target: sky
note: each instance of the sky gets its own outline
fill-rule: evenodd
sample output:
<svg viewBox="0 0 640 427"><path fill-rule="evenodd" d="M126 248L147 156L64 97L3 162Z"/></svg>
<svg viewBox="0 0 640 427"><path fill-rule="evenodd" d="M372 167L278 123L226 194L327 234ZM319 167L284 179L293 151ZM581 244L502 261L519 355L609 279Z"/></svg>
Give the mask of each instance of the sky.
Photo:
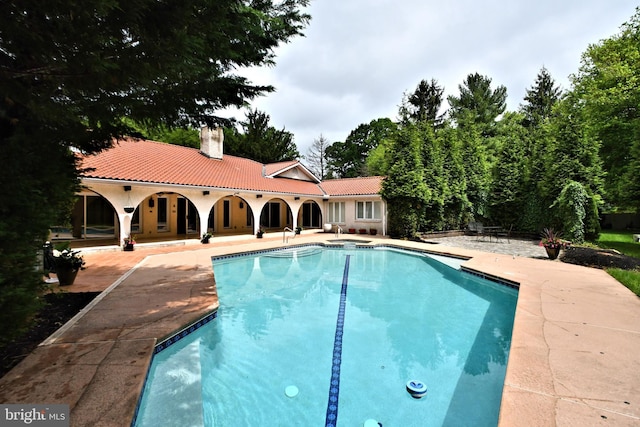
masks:
<svg viewBox="0 0 640 427"><path fill-rule="evenodd" d="M395 120L404 94L413 92L421 80L435 79L445 90L444 96L459 94L459 86L469 74L477 72L492 79L492 89L503 84L507 89L507 110L516 111L522 103L527 89L532 87L543 65L562 89L570 89L569 76L578 72L582 55L590 45L619 33L620 26L631 18L639 4L631 0L312 0L306 10L312 16L304 37L296 37L276 48L275 67L247 69L240 72L254 83L273 85L276 91L251 101L251 108L268 113L272 126L292 132L300 154L306 155L314 140L322 136L330 142L342 141L359 125L383 117ZM237 110L227 110L220 115L244 119L244 113Z"/></svg>

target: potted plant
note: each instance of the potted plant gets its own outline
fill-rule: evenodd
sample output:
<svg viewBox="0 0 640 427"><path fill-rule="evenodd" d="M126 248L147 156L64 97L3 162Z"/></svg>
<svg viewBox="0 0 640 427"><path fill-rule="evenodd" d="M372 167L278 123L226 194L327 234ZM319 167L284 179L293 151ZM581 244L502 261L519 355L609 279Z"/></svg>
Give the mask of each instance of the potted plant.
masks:
<svg viewBox="0 0 640 427"><path fill-rule="evenodd" d="M212 233L208 232L207 232L203 234L201 239L201 243L206 244L208 244L211 237L212 237Z"/></svg>
<svg viewBox="0 0 640 427"><path fill-rule="evenodd" d="M295 234L299 235L303 229L302 227L298 226L297 228L296 226L295 233Z"/></svg>
<svg viewBox="0 0 640 427"><path fill-rule="evenodd" d="M369 233L370 231L370 235L376 235L377 233L377 229L372 227L371 229L370 227Z"/></svg>
<svg viewBox="0 0 640 427"><path fill-rule="evenodd" d="M359 234L367 234L367 230L363 228L359 229Z"/></svg>
<svg viewBox="0 0 640 427"><path fill-rule="evenodd" d="M74 251L68 248L66 248L61 251L54 249L53 252L53 256L55 264L55 271L60 285L64 286L68 285L72 285L77 275L78 271L85 269L85 262L80 254L80 251Z"/></svg>
<svg viewBox="0 0 640 427"><path fill-rule="evenodd" d="M130 235L124 239L123 242L123 250L126 251L133 251L134 249L135 241L135 237L134 235Z"/></svg>
<svg viewBox="0 0 640 427"><path fill-rule="evenodd" d="M263 238L264 230L262 227L260 227L256 234L257 238Z"/></svg>
<svg viewBox="0 0 640 427"><path fill-rule="evenodd" d="M544 228L539 245L544 247L546 251L548 256L551 260L555 260L559 256L561 249L563 249L570 245L570 242L565 240L561 238L561 233L554 231L553 228Z"/></svg>
<svg viewBox="0 0 640 427"><path fill-rule="evenodd" d="M349 228L348 231L349 234L354 234L356 233L356 229L354 228Z"/></svg>

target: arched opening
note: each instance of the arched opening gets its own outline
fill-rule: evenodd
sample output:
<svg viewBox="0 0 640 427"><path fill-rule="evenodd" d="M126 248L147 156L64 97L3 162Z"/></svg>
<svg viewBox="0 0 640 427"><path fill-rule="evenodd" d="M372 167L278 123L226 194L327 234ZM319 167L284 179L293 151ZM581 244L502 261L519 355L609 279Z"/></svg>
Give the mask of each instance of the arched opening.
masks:
<svg viewBox="0 0 640 427"><path fill-rule="evenodd" d="M196 208L189 198L179 193L171 192L157 192L145 198L136 208L132 216L131 227L131 234L135 234L138 240L190 239L199 238L201 229L199 216Z"/></svg>
<svg viewBox="0 0 640 427"><path fill-rule="evenodd" d="M89 240L105 244L117 243L119 232L119 227L117 215L115 209L109 201L100 194L90 191L86 191L77 195L68 224L57 224L51 226L51 239L55 241L76 241Z"/></svg>
<svg viewBox="0 0 640 427"><path fill-rule="evenodd" d="M217 201L210 211L207 222L207 231L217 235L253 234L253 211L247 202L242 198L234 194L224 197Z"/></svg>
<svg viewBox="0 0 640 427"><path fill-rule="evenodd" d="M322 216L322 211L320 207L314 200L309 200L304 202L299 211L298 218L298 225L306 229L313 228L321 228L323 223Z"/></svg>
<svg viewBox="0 0 640 427"><path fill-rule="evenodd" d="M260 226L267 231L271 230L278 231L286 227L293 228L293 217L292 212L288 204L283 199L271 199L266 203L261 212L260 219Z"/></svg>

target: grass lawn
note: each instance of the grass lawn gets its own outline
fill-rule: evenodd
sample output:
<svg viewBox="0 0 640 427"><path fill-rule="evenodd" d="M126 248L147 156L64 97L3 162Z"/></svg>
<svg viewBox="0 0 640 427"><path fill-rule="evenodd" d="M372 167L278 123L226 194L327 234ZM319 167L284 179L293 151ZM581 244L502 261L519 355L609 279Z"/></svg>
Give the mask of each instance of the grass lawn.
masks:
<svg viewBox="0 0 640 427"><path fill-rule="evenodd" d="M633 234L639 234L639 232L607 231L603 231L598 239L595 243L601 248L614 249L628 256L640 259L640 243L633 242ZM638 296L640 296L640 271L633 271L617 269L607 269L606 271L617 280L627 287Z"/></svg>

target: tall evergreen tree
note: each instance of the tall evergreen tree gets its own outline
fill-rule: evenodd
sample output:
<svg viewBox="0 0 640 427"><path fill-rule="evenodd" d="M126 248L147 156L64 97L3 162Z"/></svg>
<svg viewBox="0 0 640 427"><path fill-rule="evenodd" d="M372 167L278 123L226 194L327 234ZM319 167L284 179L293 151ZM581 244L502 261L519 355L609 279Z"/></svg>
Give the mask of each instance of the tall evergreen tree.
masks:
<svg viewBox="0 0 640 427"><path fill-rule="evenodd" d="M590 197L589 206L600 206L604 198L604 173L599 155L600 143L589 131L585 123L584 108L579 99L571 93L554 108L554 115L551 122L552 133L554 140L545 159L546 167L541 188L541 196L551 206L568 183L575 182L579 183ZM584 231L584 235L593 236L599 233L597 215L597 210L590 208L586 209L587 215L584 221L589 228ZM556 215L557 226L561 226L566 220Z"/></svg>
<svg viewBox="0 0 640 427"><path fill-rule="evenodd" d="M421 229L426 230L443 230L445 227L445 202L449 189L445 167L446 159L451 153L445 152L443 140L437 136L434 128L428 124L421 127L422 142L421 147L422 162L424 170L424 181L429 191L430 196L425 203L425 210Z"/></svg>
<svg viewBox="0 0 640 427"><path fill-rule="evenodd" d="M443 100L444 88L439 85L436 79L431 79L431 81L421 80L414 92L407 97L407 115L416 122L427 122L437 126L442 122L442 115L437 114L441 108Z"/></svg>
<svg viewBox="0 0 640 427"><path fill-rule="evenodd" d="M507 227L514 226L518 227L520 219L525 209L526 201L526 189L525 185L527 160L525 156L526 136L526 131L522 124L522 114L516 113L506 113L500 123L499 138L501 139L499 155L492 167L491 189L489 194L490 216L493 222Z"/></svg>
<svg viewBox="0 0 640 427"><path fill-rule="evenodd" d="M450 115L460 127L470 124L474 124L480 129L482 136L492 136L494 132L495 122L496 118L502 114L506 108L507 91L505 86L500 85L495 90L491 88L491 78L483 76L478 73L474 73L468 75L463 84L459 85L459 89L460 93L458 97L451 95L447 98L450 105Z"/></svg>
<svg viewBox="0 0 640 427"><path fill-rule="evenodd" d="M458 229L472 218L471 213L471 204L467 195L467 184L466 169L474 165L464 164L463 151L463 142L459 139L460 135L457 129L448 125L438 132L437 136L445 154L444 164L445 180L443 184L444 194L444 210L443 215L444 229Z"/></svg>
<svg viewBox="0 0 640 427"><path fill-rule="evenodd" d="M270 125L270 116L267 114L256 109L248 112L245 120L240 122L243 132L239 132L236 128L229 128L225 129L225 152L228 154L248 158L263 163L270 163L298 159L300 155L294 142L294 135L284 129L279 130Z"/></svg>
<svg viewBox="0 0 640 427"><path fill-rule="evenodd" d="M420 140L416 127L412 125L401 126L394 139L392 153L392 164L388 174L382 182L381 196L388 201L389 219L388 229L391 236L395 237L414 238L418 231L425 202L431 197L425 184L422 164L420 156Z"/></svg>
<svg viewBox="0 0 640 427"><path fill-rule="evenodd" d="M563 91L557 85L545 67L542 67L533 86L527 90L525 98L525 104L521 105L520 110L524 115L523 124L528 127L535 126L544 120L549 119L551 115L553 107L560 99Z"/></svg>
<svg viewBox="0 0 640 427"><path fill-rule="evenodd" d="M217 110L230 106L241 106L251 99L274 89L268 86L255 85L233 72L238 68L274 64L276 46L300 34L310 17L299 10L308 4L308 0L238 2L234 1L186 0L179 2L162 2L151 0L87 0L82 2L0 1L0 157L5 165L0 173L3 184L0 194L0 322L5 328L4 339L17 330L34 309L40 279L33 270L36 254L48 234L48 226L59 222L58 213L68 211L78 184L75 157L68 147L73 146L89 154L110 147L114 139L135 132L121 118L126 117L137 123L165 124L169 127L197 127L203 123L213 126L223 120L215 116Z"/></svg>

